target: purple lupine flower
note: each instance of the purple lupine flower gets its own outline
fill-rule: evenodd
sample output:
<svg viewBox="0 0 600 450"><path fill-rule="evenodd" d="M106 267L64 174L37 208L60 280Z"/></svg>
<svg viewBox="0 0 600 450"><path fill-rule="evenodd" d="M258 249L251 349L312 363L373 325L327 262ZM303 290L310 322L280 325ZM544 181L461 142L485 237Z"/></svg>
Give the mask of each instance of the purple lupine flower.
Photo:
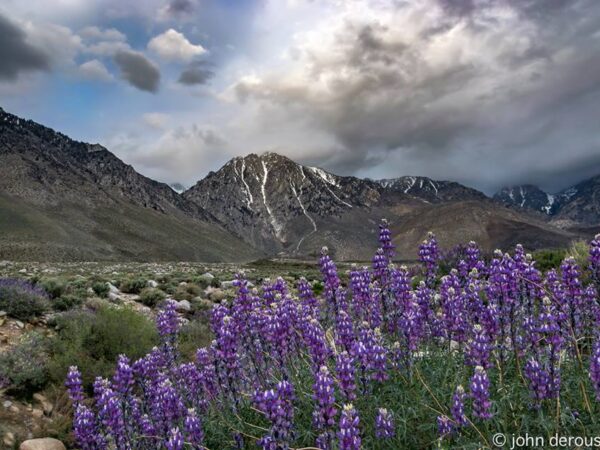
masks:
<svg viewBox="0 0 600 450"><path fill-rule="evenodd" d="M269 434L265 435L259 442L263 449L268 450L288 450L293 438L293 423L294 413L293 402L295 398L293 386L287 381L280 381L274 389L270 389L263 392L256 393L254 397L254 401L260 411L264 414L271 424L271 428Z"/></svg>
<svg viewBox="0 0 600 450"><path fill-rule="evenodd" d="M218 392L218 387L216 369L214 363L214 354L210 352L208 348L199 348L196 353L196 363L198 371L199 382L202 384L205 395L209 399L215 398Z"/></svg>
<svg viewBox="0 0 600 450"><path fill-rule="evenodd" d="M65 383L69 396L75 407L83 401L83 390L82 383L81 374L76 366L70 366Z"/></svg>
<svg viewBox="0 0 600 450"><path fill-rule="evenodd" d="M442 415L437 417L437 419L438 433L441 438L443 438L447 436L453 432L453 428L452 423L449 417L445 415Z"/></svg>
<svg viewBox="0 0 600 450"><path fill-rule="evenodd" d="M462 385L458 385L456 389L452 399L451 413L454 421L458 427L466 426L468 423L468 421L464 411L464 405L466 397L465 391Z"/></svg>
<svg viewBox="0 0 600 450"><path fill-rule="evenodd" d="M297 288L298 292L298 296L302 303L309 311L310 315L314 315L318 310L318 302L308 281L303 277L301 277L298 282Z"/></svg>
<svg viewBox="0 0 600 450"><path fill-rule="evenodd" d="M591 353L590 360L589 375L596 395L596 399L600 402L600 338L597 338L593 346L592 355Z"/></svg>
<svg viewBox="0 0 600 450"><path fill-rule="evenodd" d="M344 310L340 310L336 318L335 336L336 340L336 344L346 351L350 351L353 347L355 339L355 335L353 326L352 321L348 314Z"/></svg>
<svg viewBox="0 0 600 450"><path fill-rule="evenodd" d="M534 402L533 404L534 408L539 409L543 400L549 397L548 389L550 385L550 381L548 373L540 364L536 359L532 358L527 361L527 362L524 368L524 373L529 383L529 389Z"/></svg>
<svg viewBox="0 0 600 450"><path fill-rule="evenodd" d="M334 426L336 422L337 409L335 407L334 386L334 382L326 366L322 366L319 370L315 377L315 382L313 386L313 398L316 404L313 414L313 425L319 430L325 430Z"/></svg>
<svg viewBox="0 0 600 450"><path fill-rule="evenodd" d="M468 365L475 366L481 366L485 369L489 369L492 365L490 358L491 350L491 341L486 329L479 324L475 324L473 328L473 337L468 346L466 362Z"/></svg>
<svg viewBox="0 0 600 450"><path fill-rule="evenodd" d="M179 318L176 311L176 302L173 300L168 300L165 305L165 307L161 310L157 316L156 320L156 324L159 334L163 337L168 337L177 334L180 324Z"/></svg>
<svg viewBox="0 0 600 450"><path fill-rule="evenodd" d="M549 392L550 398L556 398L560 392L561 377L560 376L560 356L562 345L564 340L558 317L561 317L561 304L554 305L547 296L542 301L541 312L539 318L539 324L538 331L547 345L548 356Z"/></svg>
<svg viewBox="0 0 600 450"><path fill-rule="evenodd" d="M184 423L184 428L186 437L186 441L189 442L194 450L199 450L203 448L204 434L202 428L201 422L196 413L194 409L189 409L186 417Z"/></svg>
<svg viewBox="0 0 600 450"><path fill-rule="evenodd" d="M334 313L337 308L335 304L337 291L340 286L340 281L335 263L330 258L327 247L323 247L321 251L321 257L319 261L320 270L324 281L324 294L325 298L329 303L333 303Z"/></svg>
<svg viewBox="0 0 600 450"><path fill-rule="evenodd" d="M383 341L380 329L376 328L374 331L375 339L374 345L370 348L371 354L371 362L372 376L373 380L380 382L387 380L389 376L387 372L387 351L383 344Z"/></svg>
<svg viewBox="0 0 600 450"><path fill-rule="evenodd" d="M82 404L77 404L74 414L73 423L73 432L78 445L83 450L97 450L105 448L107 445L99 431L94 414L88 407Z"/></svg>
<svg viewBox="0 0 600 450"><path fill-rule="evenodd" d="M103 380L102 387L98 389L99 397L96 398L98 409L98 418L104 426L107 431L114 439L117 448L129 449L130 445L128 433L120 397L114 390L110 388L107 380Z"/></svg>
<svg viewBox="0 0 600 450"><path fill-rule="evenodd" d="M340 390L346 400L351 401L356 398L355 389L356 391L354 358L346 350L336 356L336 374Z"/></svg>
<svg viewBox="0 0 600 450"><path fill-rule="evenodd" d="M382 439L386 439L391 438L395 436L395 425L394 418L391 412L384 408L379 408L375 423L375 433L377 438Z"/></svg>
<svg viewBox="0 0 600 450"><path fill-rule="evenodd" d="M369 318L371 306L371 300L369 288L370 280L370 274L367 268L363 268L359 270L355 264L353 264L349 274L350 289L352 293L352 304L354 315L357 320L368 320Z"/></svg>
<svg viewBox="0 0 600 450"><path fill-rule="evenodd" d="M385 255L389 259L390 263L394 256L394 251L395 247L392 243L388 220L382 218L379 228L379 242L382 249Z"/></svg>
<svg viewBox="0 0 600 450"><path fill-rule="evenodd" d="M168 439L165 444L167 450L183 450L184 446L184 442L183 437L179 429L180 428L174 428L170 430Z"/></svg>
<svg viewBox="0 0 600 450"><path fill-rule="evenodd" d="M440 256L438 244L435 235L429 231L427 239L423 241L419 248L419 259L425 267L427 284L429 287L433 287L437 273L439 264Z"/></svg>
<svg viewBox="0 0 600 450"><path fill-rule="evenodd" d="M313 371L317 372L325 363L330 353L330 350L328 346L323 328L317 319L311 318L304 328L304 341L309 351L313 365Z"/></svg>
<svg viewBox="0 0 600 450"><path fill-rule="evenodd" d="M359 418L357 413L352 404L346 404L343 408L340 421L340 427L338 432L339 446L339 450L360 450L361 446L361 442L359 426Z"/></svg>
<svg viewBox="0 0 600 450"><path fill-rule="evenodd" d="M237 386L240 381L240 364L237 352L237 339L235 331L235 324L233 320L230 316L225 316L222 321L221 327L217 332L217 338L215 341L216 358L222 366L224 373L224 382L231 394L235 394Z"/></svg>
<svg viewBox="0 0 600 450"><path fill-rule="evenodd" d="M388 259L384 253L383 249L379 248L376 252L372 260L373 275L373 279L378 281L381 286L386 286L388 279L388 269L389 263Z"/></svg>
<svg viewBox="0 0 600 450"><path fill-rule="evenodd" d="M562 280L564 287L564 292L565 312L568 316L570 323L569 334L574 341L580 333L582 324L581 317L585 306L583 303L583 288L580 279L580 271L573 256L565 259L561 265Z"/></svg>
<svg viewBox="0 0 600 450"><path fill-rule="evenodd" d="M113 377L113 381L112 386L115 391L122 395L126 395L134 384L133 375L133 371L131 367L129 358L125 355L119 355L116 369Z"/></svg>
<svg viewBox="0 0 600 450"><path fill-rule="evenodd" d="M485 370L482 366L477 366L470 382L470 391L473 402L473 414L474 416L483 420L489 420L492 416L491 411L490 390L490 384L489 379Z"/></svg>

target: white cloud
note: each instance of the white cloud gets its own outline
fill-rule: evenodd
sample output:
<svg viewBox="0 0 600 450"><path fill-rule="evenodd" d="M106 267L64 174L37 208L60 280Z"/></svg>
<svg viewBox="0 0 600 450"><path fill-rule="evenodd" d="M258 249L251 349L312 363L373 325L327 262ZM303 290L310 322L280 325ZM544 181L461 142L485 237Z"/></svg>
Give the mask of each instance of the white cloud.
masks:
<svg viewBox="0 0 600 450"><path fill-rule="evenodd" d="M209 125L191 124L171 129L164 129L156 139L148 137L148 133L140 132L112 136L106 142L107 146L127 162L146 175L165 182L170 182L175 179L186 184L193 184L205 174L207 170L223 163L226 159L235 156L235 151L231 151L229 144L218 130Z"/></svg>
<svg viewBox="0 0 600 450"><path fill-rule="evenodd" d="M208 51L200 44L196 45L192 44L183 34L173 29L170 29L165 32L151 39L148 44L148 48L153 51L161 57L167 60L189 61L193 58L204 54Z"/></svg>
<svg viewBox="0 0 600 450"><path fill-rule="evenodd" d="M142 118L145 124L146 124L152 128L157 129L163 129L169 120L169 115L167 114L154 112L148 113L143 114Z"/></svg>
<svg viewBox="0 0 600 450"><path fill-rule="evenodd" d="M79 35L84 38L92 40L111 41L126 41L126 35L114 28L103 29L96 26L87 26L79 31Z"/></svg>
<svg viewBox="0 0 600 450"><path fill-rule="evenodd" d="M78 70L82 77L86 79L98 81L110 81L114 78L109 72L104 64L96 59L94 59L83 63L79 66Z"/></svg>

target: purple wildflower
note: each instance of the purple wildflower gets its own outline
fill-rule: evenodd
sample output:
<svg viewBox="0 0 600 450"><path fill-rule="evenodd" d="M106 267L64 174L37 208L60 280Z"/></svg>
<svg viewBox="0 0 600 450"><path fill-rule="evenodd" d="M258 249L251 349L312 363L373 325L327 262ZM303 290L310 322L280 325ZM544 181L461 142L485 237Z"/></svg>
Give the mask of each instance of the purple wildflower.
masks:
<svg viewBox="0 0 600 450"><path fill-rule="evenodd" d="M445 415L437 416L438 433L442 439L443 438L447 436L453 432L453 428L452 423L449 417Z"/></svg>
<svg viewBox="0 0 600 450"><path fill-rule="evenodd" d="M471 379L470 386L471 395L473 402L473 412L474 416L483 420L489 420L492 416L491 411L490 390L490 384L489 379L485 370L482 366L477 366Z"/></svg>
<svg viewBox="0 0 600 450"><path fill-rule="evenodd" d="M361 442L359 426L359 418L357 413L352 404L346 404L343 408L340 421L340 428L338 433L339 445L339 450L360 450L361 446Z"/></svg>
<svg viewBox="0 0 600 450"><path fill-rule="evenodd" d="M380 439L386 439L391 438L395 436L395 427L394 418L391 412L384 408L379 408L375 423L375 429L376 437Z"/></svg>
<svg viewBox="0 0 600 450"><path fill-rule="evenodd" d="M184 442L183 437L181 433L178 428L174 428L170 430L169 437L165 445L167 450L183 450L184 446Z"/></svg>
<svg viewBox="0 0 600 450"><path fill-rule="evenodd" d="M464 405L466 397L466 394L463 386L459 385L456 389L452 399L452 403L451 410L452 417L457 426L460 427L467 425L468 421L464 411Z"/></svg>
<svg viewBox="0 0 600 450"><path fill-rule="evenodd" d="M67 388L70 398L75 408L83 401L83 390L82 383L81 374L76 366L71 366L69 369L66 380L65 385Z"/></svg>

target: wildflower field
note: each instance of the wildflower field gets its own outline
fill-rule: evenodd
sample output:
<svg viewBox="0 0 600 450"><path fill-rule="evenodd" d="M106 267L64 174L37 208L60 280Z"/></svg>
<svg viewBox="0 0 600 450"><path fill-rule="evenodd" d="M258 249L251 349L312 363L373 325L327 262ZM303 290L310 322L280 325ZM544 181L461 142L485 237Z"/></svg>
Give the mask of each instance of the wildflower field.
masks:
<svg viewBox="0 0 600 450"><path fill-rule="evenodd" d="M234 299L214 306L210 319L214 340L211 345L197 350L195 361L184 360L177 348L180 320L173 301L166 301L155 322L162 342L143 358L133 361L123 354L111 379L96 378L92 393L84 392L79 370L73 365L66 380L74 411L73 430L80 449L306 449L495 448L494 435L542 437L577 436L585 449L600 432L600 327L600 308L597 291L600 280L600 236L591 242L585 265L567 257L558 270L539 271L534 260L519 245L511 254L498 251L485 259L474 242L462 248L452 267L441 267L443 257L433 234L418 249L421 264L417 267L396 267L389 229L385 220L380 226L379 245L370 267L352 267L344 284L325 248L319 261L324 290L317 296L304 278L292 287L281 278L252 289L241 273L235 281L237 293Z"/></svg>

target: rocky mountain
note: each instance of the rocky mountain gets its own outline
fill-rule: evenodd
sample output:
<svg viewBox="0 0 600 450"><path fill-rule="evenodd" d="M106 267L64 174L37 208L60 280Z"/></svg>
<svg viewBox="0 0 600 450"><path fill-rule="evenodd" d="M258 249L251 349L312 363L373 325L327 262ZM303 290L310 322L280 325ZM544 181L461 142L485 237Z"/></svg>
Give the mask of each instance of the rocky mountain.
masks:
<svg viewBox="0 0 600 450"><path fill-rule="evenodd" d="M389 195L396 193L400 193L427 201L431 203L437 203L472 200L484 200L488 198L481 192L475 189L467 187L458 183L449 181L436 181L426 177L412 176L404 176L399 178L378 180L378 182L384 189L384 194Z"/></svg>
<svg viewBox="0 0 600 450"><path fill-rule="evenodd" d="M581 182L573 186L553 194L546 193L536 186L528 185L504 188L494 195L494 199L506 205L514 208L540 212L547 216L550 223L563 228L586 227L592 227L600 224L600 175Z"/></svg>
<svg viewBox="0 0 600 450"><path fill-rule="evenodd" d="M436 232L444 245L451 245L477 238L490 250L502 243L512 245L522 241L531 248L565 245L573 236L567 232L554 228L534 216L503 208L477 190L450 181L437 181L422 177L405 177L376 181L335 175L319 168L304 166L278 154L268 152L261 155L252 154L232 159L216 172L212 172L183 194L184 198L195 203L215 216L226 228L253 245L270 253L280 253L292 256L316 254L323 245L330 247L338 258L368 259L372 254L377 232L377 223L383 216L394 222L401 258L414 258L416 247L430 229Z"/></svg>
<svg viewBox="0 0 600 450"><path fill-rule="evenodd" d="M538 187L534 185L522 185L518 186L505 187L495 194L493 198L497 201L507 206L511 206L543 213L547 215L552 215L556 211L558 204L556 201L556 196L547 193L543 191Z"/></svg>
<svg viewBox="0 0 600 450"><path fill-rule="evenodd" d="M188 201L168 186L141 175L102 146L77 142L62 134L29 120L24 120L0 109L0 245L0 258L85 259L191 259L228 260L235 256L250 257L260 254L222 228L216 219L196 204Z"/></svg>
<svg viewBox="0 0 600 450"><path fill-rule="evenodd" d="M555 196L552 208L546 209L551 197L532 187L515 188L501 192L493 200L476 190L454 182L407 176L384 180L371 180L333 174L317 167L305 166L272 152L235 158L182 193L177 192L182 186L169 186L144 177L100 145L79 142L34 122L22 119L0 109L0 259L87 260L180 260L237 261L272 255L314 258L325 244L339 259L366 260L371 259L377 238L379 220L384 217L393 224L400 259L415 259L418 244L430 230L435 231L443 246L450 246L473 239L478 240L486 250L522 243L529 249L563 246L582 233L580 229L594 223L600 209L596 194L600 180L591 180ZM569 229L555 226L564 222L571 224ZM553 215L551 221L539 211Z"/></svg>

